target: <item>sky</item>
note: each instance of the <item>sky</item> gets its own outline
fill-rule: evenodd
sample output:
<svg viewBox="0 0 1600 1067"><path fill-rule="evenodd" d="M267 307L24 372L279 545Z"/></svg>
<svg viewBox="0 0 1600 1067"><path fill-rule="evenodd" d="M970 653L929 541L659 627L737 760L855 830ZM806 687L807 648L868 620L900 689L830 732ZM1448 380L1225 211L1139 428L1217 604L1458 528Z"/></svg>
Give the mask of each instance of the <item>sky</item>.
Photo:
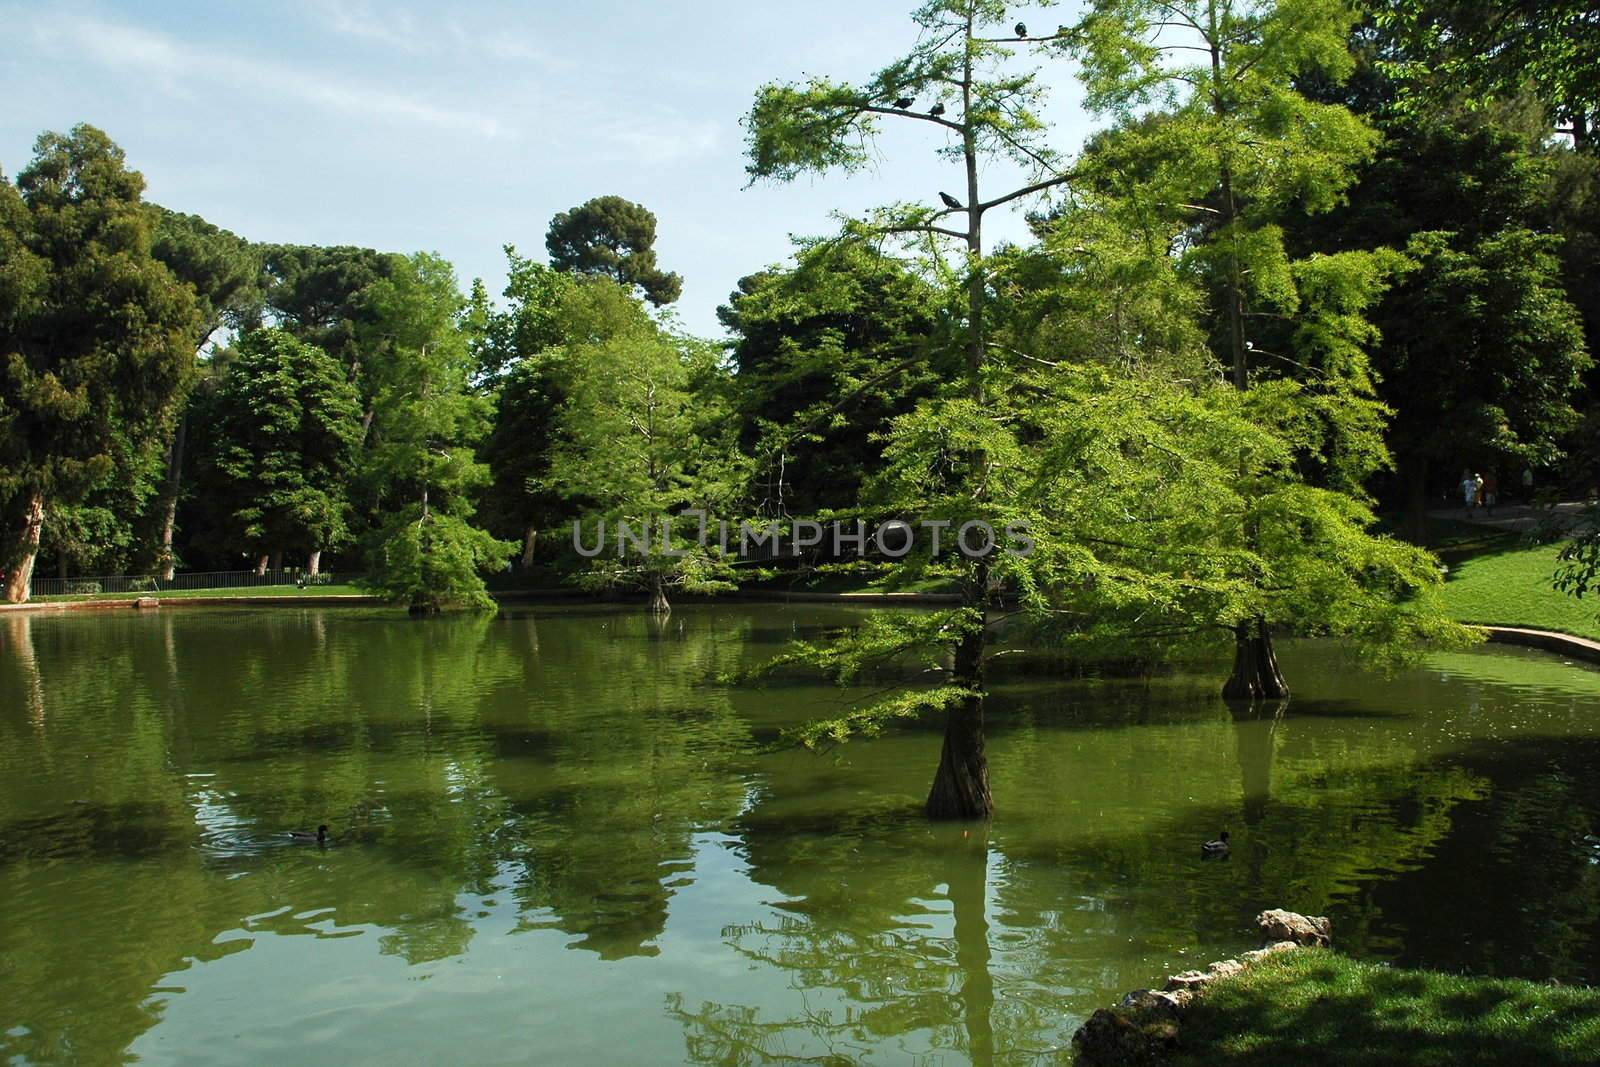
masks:
<svg viewBox="0 0 1600 1067"><path fill-rule="evenodd" d="M686 279L677 310L689 330L720 337L715 312L743 275L789 258L792 237L834 233L833 214L906 199L935 203L940 188L962 193L958 168L935 155L947 135L929 123L889 122L874 166L853 176L833 175L746 188L741 121L759 84L817 73L862 80L915 42L910 0L659 0L644 2L390 4L352 0L262 3L144 2L0 5L0 171L10 177L28 163L37 134L87 121L107 131L147 179L147 198L259 241L372 247L387 251L436 251L454 262L463 286L480 276L497 295L505 280L504 244L542 261L549 218L596 195L617 194L644 204L658 216L658 262ZM1066 61L1046 64L1054 145L1070 153L1092 127ZM1025 236L1020 213L986 217L986 232L999 240ZM1071 5L1021 13L1042 27L1071 19ZM1009 168L996 165L992 189L1001 190Z"/></svg>

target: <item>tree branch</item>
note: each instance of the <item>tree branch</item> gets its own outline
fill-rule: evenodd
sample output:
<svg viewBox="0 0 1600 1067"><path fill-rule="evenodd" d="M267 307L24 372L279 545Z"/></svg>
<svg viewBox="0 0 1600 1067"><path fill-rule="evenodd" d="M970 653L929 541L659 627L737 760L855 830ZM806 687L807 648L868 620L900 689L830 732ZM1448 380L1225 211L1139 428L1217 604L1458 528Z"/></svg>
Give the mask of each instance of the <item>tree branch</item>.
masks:
<svg viewBox="0 0 1600 1067"><path fill-rule="evenodd" d="M976 206L980 213L1013 200L1060 185L1067 183L1078 176L1074 173L1061 175L1035 183Z"/></svg>

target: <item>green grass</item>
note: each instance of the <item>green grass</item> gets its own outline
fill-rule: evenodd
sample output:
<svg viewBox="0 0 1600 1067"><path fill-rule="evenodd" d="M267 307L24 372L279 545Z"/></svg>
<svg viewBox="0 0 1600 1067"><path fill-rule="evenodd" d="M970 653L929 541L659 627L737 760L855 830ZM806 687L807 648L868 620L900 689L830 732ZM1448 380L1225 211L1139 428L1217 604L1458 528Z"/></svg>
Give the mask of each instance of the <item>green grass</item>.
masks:
<svg viewBox="0 0 1600 1067"><path fill-rule="evenodd" d="M367 591L350 584L338 584L301 589L292 585L226 589L215 589L113 593L43 596L32 598L33 602L48 603L83 601L132 601L145 597L154 597L162 601L215 597L275 598L298 596L326 596L367 595Z"/></svg>
<svg viewBox="0 0 1600 1067"><path fill-rule="evenodd" d="M1455 618L1465 622L1521 626L1554 631L1600 640L1600 603L1590 599L1580 600L1551 588L1551 577L1556 568L1559 544L1527 547L1502 547L1451 563L1450 574L1442 593L1446 607Z"/></svg>
<svg viewBox="0 0 1600 1067"><path fill-rule="evenodd" d="M1582 987L1562 987L1517 980L1475 978L1359 963L1326 951L1300 951L1267 958L1235 979L1218 982L1192 1004L1180 1028L1177 1054L1171 1062L1178 1067L1390 1067L1474 1067L1478 1065L1559 1067L1600 1062L1600 991Z"/></svg>

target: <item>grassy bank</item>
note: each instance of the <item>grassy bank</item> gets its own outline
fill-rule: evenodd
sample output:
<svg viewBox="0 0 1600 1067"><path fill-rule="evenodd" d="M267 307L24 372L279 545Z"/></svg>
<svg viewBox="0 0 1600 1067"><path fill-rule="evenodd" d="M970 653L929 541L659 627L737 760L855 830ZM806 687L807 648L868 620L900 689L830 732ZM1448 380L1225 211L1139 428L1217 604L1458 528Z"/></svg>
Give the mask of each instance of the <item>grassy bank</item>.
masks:
<svg viewBox="0 0 1600 1067"><path fill-rule="evenodd" d="M1473 978L1359 963L1326 951L1302 951L1266 959L1237 978L1217 983L1193 1003L1183 1022L1176 1065L1183 1067L1324 1067L1420 1067L1590 1065L1600 1062L1600 991L1511 980Z"/></svg>
<svg viewBox="0 0 1600 1067"><path fill-rule="evenodd" d="M86 601L134 601L144 597L153 597L163 601L203 598L232 597L255 598L273 598L303 596L330 596L367 595L368 591L349 584L314 586L302 589L292 585L225 589L198 589L194 590L133 592L44 596L31 598L34 603L48 603Z"/></svg>
<svg viewBox="0 0 1600 1067"><path fill-rule="evenodd" d="M1521 626L1554 631L1600 640L1600 604L1591 599L1579 600L1551 588L1551 577L1556 568L1559 545L1524 546L1513 542L1453 562L1442 595L1451 615L1464 622Z"/></svg>

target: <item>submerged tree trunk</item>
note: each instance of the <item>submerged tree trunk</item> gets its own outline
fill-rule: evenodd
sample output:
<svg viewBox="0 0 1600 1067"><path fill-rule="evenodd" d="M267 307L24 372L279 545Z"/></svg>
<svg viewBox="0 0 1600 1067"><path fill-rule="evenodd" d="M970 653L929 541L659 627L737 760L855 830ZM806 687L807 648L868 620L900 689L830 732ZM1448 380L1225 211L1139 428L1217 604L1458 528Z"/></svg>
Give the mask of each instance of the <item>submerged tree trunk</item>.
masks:
<svg viewBox="0 0 1600 1067"><path fill-rule="evenodd" d="M181 488L181 478L187 428L187 412L180 419L167 455L168 470L162 498L162 524L160 536L160 571L162 580L171 582L175 573L175 558L172 551L175 527L176 511Z"/></svg>
<svg viewBox="0 0 1600 1067"><path fill-rule="evenodd" d="M928 818L936 820L973 820L989 818L994 808L987 775L984 729L984 650L987 636L984 615L987 599L988 561L977 560L966 600L978 613L977 621L962 638L955 651L953 682L972 693L949 708L939 765L924 809Z"/></svg>
<svg viewBox="0 0 1600 1067"><path fill-rule="evenodd" d="M1236 641L1236 655L1232 674L1223 689L1223 698L1231 700L1280 700L1289 696L1289 689L1280 672L1273 648L1270 631L1263 619L1238 623L1235 629Z"/></svg>
<svg viewBox="0 0 1600 1067"><path fill-rule="evenodd" d="M311 551L308 557L306 571L307 575L314 577L320 575L320 561L322 554L322 549L316 549Z"/></svg>
<svg viewBox="0 0 1600 1067"><path fill-rule="evenodd" d="M652 592L650 604L651 613L658 616L663 616L669 614L671 610L665 590L665 585L659 574L652 577Z"/></svg>
<svg viewBox="0 0 1600 1067"><path fill-rule="evenodd" d="M536 550L538 533L537 526L530 525L525 528L520 563L520 570L525 571L532 567Z"/></svg>
<svg viewBox="0 0 1600 1067"><path fill-rule="evenodd" d="M19 604L28 602L34 568L39 549L44 519L44 501L42 493L35 491L29 495L27 509L22 527L18 533L17 542L10 559L11 567L6 573L5 598L8 603Z"/></svg>

